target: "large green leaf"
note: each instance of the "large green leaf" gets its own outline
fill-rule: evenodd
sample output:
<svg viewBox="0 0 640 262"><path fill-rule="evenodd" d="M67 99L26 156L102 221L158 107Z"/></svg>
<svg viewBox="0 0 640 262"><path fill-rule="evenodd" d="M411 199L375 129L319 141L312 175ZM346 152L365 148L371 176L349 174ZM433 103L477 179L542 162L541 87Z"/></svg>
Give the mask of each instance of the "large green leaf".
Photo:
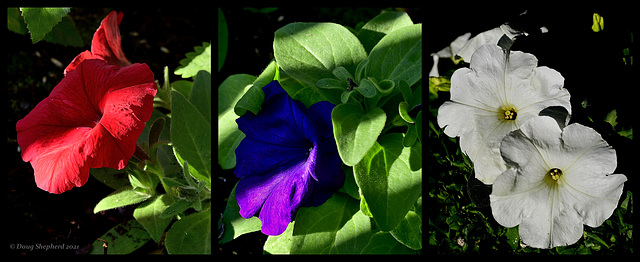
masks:
<svg viewBox="0 0 640 262"><path fill-rule="evenodd" d="M159 242L166 228L172 220L172 217L167 218L160 215L173 203L173 199L168 194L164 194L147 201L134 210L133 216L147 231L153 239L154 241Z"/></svg>
<svg viewBox="0 0 640 262"><path fill-rule="evenodd" d="M403 27L413 25L412 21L406 12L383 12L366 23L360 30L357 35L368 53L385 35Z"/></svg>
<svg viewBox="0 0 640 262"><path fill-rule="evenodd" d="M218 161L223 169L229 169L234 167L236 163L235 158L235 150L245 136L238 128L235 120L240 117L234 113L234 107L239 100L252 85L257 77L245 74L236 74L229 77L223 81L218 90Z"/></svg>
<svg viewBox="0 0 640 262"><path fill-rule="evenodd" d="M243 116L247 111L251 111L254 114L258 114L265 97L262 88L267 85L272 81L273 81L276 74L277 69L277 65L275 62L271 62L257 78L254 78L253 84L249 87L235 105L234 110L235 114L239 116Z"/></svg>
<svg viewBox="0 0 640 262"><path fill-rule="evenodd" d="M101 200L94 208L94 213L98 213L98 212L111 209L120 207L139 203L148 199L152 196L147 193L135 190L130 186L126 186L112 193L106 197Z"/></svg>
<svg viewBox="0 0 640 262"><path fill-rule="evenodd" d="M190 174L200 181L206 182L208 188L211 188L211 147L210 94L210 74L202 71L196 76L189 99L176 91L172 91L172 113L171 136L174 152L179 163L188 162ZM202 79L200 85L198 79Z"/></svg>
<svg viewBox="0 0 640 262"><path fill-rule="evenodd" d="M422 249L422 217L413 211L409 211L404 218L397 227L390 231L391 235L399 242L412 249L417 250Z"/></svg>
<svg viewBox="0 0 640 262"><path fill-rule="evenodd" d="M137 220L130 220L128 221L117 225L93 242L90 254L100 255L105 254L105 248L106 250L106 254L129 254L146 244L151 238L147 232Z"/></svg>
<svg viewBox="0 0 640 262"><path fill-rule="evenodd" d="M285 72L309 86L315 87L316 82L321 79L333 77L332 71L337 67L341 66L354 73L358 64L368 56L359 40L347 29L340 25L332 23L291 23L275 31L274 46L274 56L279 65ZM338 90L317 90L333 104L339 104L342 91Z"/></svg>
<svg viewBox="0 0 640 262"><path fill-rule="evenodd" d="M362 254L415 254L415 252L403 245L397 241L387 232L378 232L371 237L369 242L362 251Z"/></svg>
<svg viewBox="0 0 640 262"><path fill-rule="evenodd" d="M392 133L381 137L354 168L355 178L369 209L380 229L384 231L389 231L393 229L399 224L416 201L420 194L422 185L421 166L421 147L419 143L412 147L402 147L403 136L399 133Z"/></svg>
<svg viewBox="0 0 640 262"><path fill-rule="evenodd" d="M165 245L169 254L211 254L211 214L210 210L195 213L182 218L174 223L171 228L166 234Z"/></svg>
<svg viewBox="0 0 640 262"><path fill-rule="evenodd" d="M69 12L71 8L20 8L23 17L27 25L27 27L31 35L32 42L36 43L43 39L46 34L50 32L52 28L62 20L62 17L66 16Z"/></svg>
<svg viewBox="0 0 640 262"><path fill-rule="evenodd" d="M325 254L357 254L364 248L372 234L370 222L370 219L359 211L359 204L357 200L342 194L334 193L334 196L324 204L318 207L301 209L298 213L294 229L291 250L292 254L298 253Z"/></svg>
<svg viewBox="0 0 640 262"><path fill-rule="evenodd" d="M48 42L62 45L67 46L80 47L84 46L83 40L78 31L74 23L69 16L64 16L59 24L53 27L49 33L45 35L44 40Z"/></svg>
<svg viewBox="0 0 640 262"><path fill-rule="evenodd" d="M385 125L386 117L384 111L379 108L372 108L369 112L365 112L360 105L354 104L340 104L333 109L332 113L332 117L334 136L337 143L338 152L345 164L352 166L359 162L375 142Z"/></svg>
<svg viewBox="0 0 640 262"><path fill-rule="evenodd" d="M394 31L383 37L371 51L365 72L366 76L373 77L378 80L389 79L398 84L401 80L405 80L410 87L422 78L422 24L417 24L409 26L403 27Z"/></svg>
<svg viewBox="0 0 640 262"><path fill-rule="evenodd" d="M300 209L296 217L295 223L291 223L284 233L278 236L270 236L265 245L265 252L271 253L312 254L358 254L369 241L369 239L373 234L369 217L360 212L358 201L344 194L334 192L334 195L321 206Z"/></svg>

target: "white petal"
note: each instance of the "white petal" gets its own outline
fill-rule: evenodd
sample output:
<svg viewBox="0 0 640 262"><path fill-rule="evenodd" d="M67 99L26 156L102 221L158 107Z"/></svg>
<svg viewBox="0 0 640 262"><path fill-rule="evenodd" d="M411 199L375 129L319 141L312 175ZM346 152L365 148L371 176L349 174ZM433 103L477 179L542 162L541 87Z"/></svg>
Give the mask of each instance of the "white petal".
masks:
<svg viewBox="0 0 640 262"><path fill-rule="evenodd" d="M547 186L537 194L532 194L528 197L532 199L527 202L532 202L537 201L536 210L530 214L531 216L523 220L519 227L519 233L523 242L533 247L540 248L549 248L573 244L579 240L583 232L583 226L578 213L574 210L565 202L563 202L565 193L556 187L549 187Z"/></svg>
<svg viewBox="0 0 640 262"><path fill-rule="evenodd" d="M506 165L500 154L500 142L504 136L516 128L513 121L508 121L500 120L496 113L490 116L476 117L473 131L461 136L460 141L460 145L463 152L467 154L474 164L475 177L479 180L486 184L490 184L503 172L507 169Z"/></svg>
<svg viewBox="0 0 640 262"><path fill-rule="evenodd" d="M563 130L562 138L564 142L564 148L566 152L572 152L574 159L567 168L566 172L570 175L575 171L583 176L587 174L592 174L585 179L595 178L597 176L614 173L617 165L617 159L615 151L604 141L599 133L593 129L576 123L568 126Z"/></svg>
<svg viewBox="0 0 640 262"><path fill-rule="evenodd" d="M445 134L451 137L456 137L466 133L472 128L471 122L472 122L475 115L483 112L477 108L465 105L457 102L447 101L438 109L437 121L439 126L444 129Z"/></svg>
<svg viewBox="0 0 640 262"><path fill-rule="evenodd" d="M503 139L501 146L502 155L510 168L495 180L490 198L493 217L503 226L512 227L519 224L519 233L524 243L537 248L546 248L574 244L582 235L584 224L594 227L601 225L614 211L620 198L626 177L622 175L607 175L614 171L616 166L615 153L595 130L578 124L572 124L561 130L555 120L549 117L543 116L533 118L524 124L519 130L512 132ZM557 182L549 178L547 173L550 168L560 168L563 172Z"/></svg>
<svg viewBox="0 0 640 262"><path fill-rule="evenodd" d="M613 174L617 165L616 151L610 147L594 129L577 124L573 124L566 127L563 132L563 139L565 148L572 156L561 180L568 195L564 202L569 203L571 207L581 214L583 223L593 227L600 226L605 220L611 216L617 205L623 190L623 185L627 178L621 174Z"/></svg>

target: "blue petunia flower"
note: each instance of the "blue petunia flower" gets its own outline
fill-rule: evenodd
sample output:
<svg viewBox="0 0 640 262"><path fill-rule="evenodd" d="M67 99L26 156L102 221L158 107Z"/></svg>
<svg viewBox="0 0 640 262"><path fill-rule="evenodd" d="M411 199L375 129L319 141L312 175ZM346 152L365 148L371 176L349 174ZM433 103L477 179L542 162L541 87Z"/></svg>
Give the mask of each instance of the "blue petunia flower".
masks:
<svg viewBox="0 0 640 262"><path fill-rule="evenodd" d="M294 218L299 208L305 206L319 206L331 197L332 193L343 186L345 175L341 168L341 160L337 151L332 129L331 114L334 105L325 101L314 104L307 109L301 102L292 100L276 80L263 87L265 100L259 113L255 115L249 112L236 120L238 127L246 136L236 149L236 162L235 175L241 179L236 188L236 197L242 217L249 218L258 214L262 224L261 232L268 235L280 235Z"/></svg>

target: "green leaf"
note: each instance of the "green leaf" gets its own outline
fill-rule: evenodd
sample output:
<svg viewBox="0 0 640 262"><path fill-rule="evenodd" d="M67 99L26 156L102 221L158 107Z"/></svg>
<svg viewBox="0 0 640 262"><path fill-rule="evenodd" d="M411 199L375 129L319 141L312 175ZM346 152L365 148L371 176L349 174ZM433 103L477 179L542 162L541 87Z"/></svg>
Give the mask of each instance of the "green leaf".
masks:
<svg viewBox="0 0 640 262"><path fill-rule="evenodd" d="M402 146L403 135L395 132L381 137L367 153L362 160L354 166L355 179L368 205L370 211L381 230L388 231L393 229L399 224L416 201L421 191L422 184L421 167L421 147L418 142L412 148Z"/></svg>
<svg viewBox="0 0 640 262"><path fill-rule="evenodd" d="M75 25L69 16L64 16L59 24L53 27L49 33L45 35L44 40L48 42L62 45L66 46L81 47L85 45Z"/></svg>
<svg viewBox="0 0 640 262"><path fill-rule="evenodd" d="M193 83L192 81L184 80L178 80L171 83L172 90L175 91L180 92L183 96L188 97L190 93Z"/></svg>
<svg viewBox="0 0 640 262"><path fill-rule="evenodd" d="M408 103L403 101L399 103L399 114L402 119L408 123L414 124L414 121L409 114L409 112Z"/></svg>
<svg viewBox="0 0 640 262"><path fill-rule="evenodd" d="M139 203L146 200L152 196L150 194L146 194L135 190L130 186L126 186L110 194L104 198L96 205L94 209L94 213L98 213L98 212L111 209L125 206Z"/></svg>
<svg viewBox="0 0 640 262"><path fill-rule="evenodd" d="M608 123L614 128L616 127L617 123L617 112L614 108L614 110L610 111L605 118L604 121Z"/></svg>
<svg viewBox="0 0 640 262"><path fill-rule="evenodd" d="M249 90L256 78L256 77L245 74L238 74L230 76L224 80L218 89L218 161L223 169L228 169L233 168L236 164L235 150L245 136L237 127L236 119L239 118L233 109L242 96Z"/></svg>
<svg viewBox="0 0 640 262"><path fill-rule="evenodd" d="M358 39L347 29L340 25L332 23L291 23L275 31L274 46L274 57L283 71L307 85L314 87L318 80L325 78L333 78L333 69L342 66L349 72L354 72L358 64L368 56ZM340 104L341 90L327 90L319 89L318 91L329 101L335 104Z"/></svg>
<svg viewBox="0 0 640 262"><path fill-rule="evenodd" d="M161 216L166 209L173 203L171 196L164 194L151 199L151 200L142 204L134 210L133 216L144 227L155 242L159 242L166 228L172 220L172 218L165 218Z"/></svg>
<svg viewBox="0 0 640 262"><path fill-rule="evenodd" d="M12 8L7 8L7 25L9 30L15 33L23 35L27 33L27 30L26 25L21 17L20 11L18 8L14 7Z"/></svg>
<svg viewBox="0 0 640 262"><path fill-rule="evenodd" d="M386 116L383 110L379 108L374 108L369 112L365 112L360 105L354 104L340 104L334 108L331 115L333 126L334 136L336 140L339 154L346 165L352 166L359 162L375 142L384 127Z"/></svg>
<svg viewBox="0 0 640 262"><path fill-rule="evenodd" d="M228 30L226 20L222 11L219 7L218 9L218 72L220 71L225 61L226 56L228 47Z"/></svg>
<svg viewBox="0 0 640 262"><path fill-rule="evenodd" d="M243 116L246 112L248 110L257 115L264 100L264 93L262 88L272 82L277 72L277 65L275 62L271 62L259 76L254 80L252 84L236 104L234 107L235 114L239 116ZM286 87L282 82L280 82L282 87L291 95L292 93Z"/></svg>
<svg viewBox="0 0 640 262"><path fill-rule="evenodd" d="M172 113L171 138L176 159L181 163L188 160L190 174L200 181L206 182L208 188L211 188L211 133L210 112L204 112L200 111L207 105L200 104L193 96L188 100L183 95L176 91L172 91ZM203 88L209 88L209 100L210 98L210 81L203 86ZM196 88L196 82L192 89ZM195 93L207 93L203 91ZM196 101L196 105L191 103ZM194 94L194 90L190 93Z"/></svg>
<svg viewBox="0 0 640 262"><path fill-rule="evenodd" d="M169 254L211 254L211 212L209 210L189 215L175 222L166 234L165 245Z"/></svg>
<svg viewBox="0 0 640 262"><path fill-rule="evenodd" d="M137 142L140 146L148 152L151 152L153 144L148 144L155 138L151 137L159 130L151 131L152 127L149 123L155 123L159 120L158 125L163 121L158 119L164 119L164 124L157 139L158 143L157 149L155 153L158 163L162 169L162 173L165 177L179 175L182 170L175 157L172 147L164 143L170 141L170 134L171 118L168 116L155 109L154 109L151 116ZM117 189L121 187L121 186L114 188ZM154 153L150 153L151 157ZM155 128L160 129L160 126Z"/></svg>
<svg viewBox="0 0 640 262"><path fill-rule="evenodd" d="M360 30L357 35L364 47L366 52L370 52L373 47L387 34L403 27L413 25L413 23L408 15L404 12L383 12L365 24Z"/></svg>
<svg viewBox="0 0 640 262"><path fill-rule="evenodd" d="M236 185L229 196L225 210L223 214L222 222L224 226L224 232L222 237L219 241L220 245L226 243L244 234L260 230L261 228L261 222L257 216L252 217L248 219L243 218L239 213L240 209L237 203L235 193Z"/></svg>
<svg viewBox="0 0 640 262"><path fill-rule="evenodd" d="M194 76L201 70L211 73L211 47L209 42L203 42L203 45L194 47L195 52L190 52L186 54L186 58L179 61L180 65L174 72L177 75L182 75L183 78L188 78Z"/></svg>
<svg viewBox="0 0 640 262"><path fill-rule="evenodd" d="M388 79L397 83L402 80L406 81L410 87L422 78L422 24L415 25L407 26L394 31L382 38L372 50L369 56L369 61L365 70L365 76L373 77L377 79Z"/></svg>
<svg viewBox="0 0 640 262"><path fill-rule="evenodd" d="M68 14L71 8L20 8L21 12L26 24L29 31L31 35L32 43L36 43L40 41L44 38L46 34L50 32L55 25L61 22L62 18Z"/></svg>
<svg viewBox="0 0 640 262"><path fill-rule="evenodd" d="M189 100L194 106L205 118L211 124L211 73L204 71L199 71L196 75L194 79L193 85L190 92Z"/></svg>
<svg viewBox="0 0 640 262"><path fill-rule="evenodd" d="M293 238L293 230L295 226L295 221L292 221L288 226L285 231L281 234L276 236L269 236L263 248L264 254L290 254L291 245Z"/></svg>
<svg viewBox="0 0 640 262"><path fill-rule="evenodd" d="M300 209L297 215L294 227L291 249L291 254L356 254L360 252L368 242L372 234L370 221L369 218L360 212L358 201L346 195L338 193L334 193L334 195L321 206Z"/></svg>
<svg viewBox="0 0 640 262"><path fill-rule="evenodd" d="M400 243L394 239L392 235L387 232L378 232L372 236L369 242L362 251L361 254L415 254L415 252Z"/></svg>
<svg viewBox="0 0 640 262"><path fill-rule="evenodd" d="M172 218L172 217L181 213L188 209L192 204L192 203L186 200L183 199L179 199L176 201L164 210L160 216L162 218Z"/></svg>
<svg viewBox="0 0 640 262"><path fill-rule="evenodd" d="M404 218L397 227L390 231L391 234L397 241L414 250L418 250L422 249L422 217L413 211L409 211Z"/></svg>
<svg viewBox="0 0 640 262"><path fill-rule="evenodd" d="M99 240L93 242L90 254L104 254L105 249L102 245L107 244L107 254L129 254L138 249L148 242L151 238L148 233L138 221L134 220L128 220L130 221L117 225L108 231L103 235L98 238L107 242L105 243Z"/></svg>
<svg viewBox="0 0 640 262"><path fill-rule="evenodd" d="M507 228L506 231L507 242L511 247L514 250L516 250L519 246L520 239L518 229L518 227L513 227L511 228Z"/></svg>

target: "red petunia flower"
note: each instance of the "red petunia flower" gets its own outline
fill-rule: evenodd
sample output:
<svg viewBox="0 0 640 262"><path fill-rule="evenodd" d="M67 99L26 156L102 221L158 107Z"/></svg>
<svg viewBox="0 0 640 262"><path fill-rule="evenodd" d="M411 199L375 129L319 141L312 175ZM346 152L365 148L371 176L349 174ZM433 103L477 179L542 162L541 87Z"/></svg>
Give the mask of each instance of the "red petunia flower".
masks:
<svg viewBox="0 0 640 262"><path fill-rule="evenodd" d="M42 101L25 117L19 121L16 126L18 143L22 150L22 158L33 166L37 186L46 191L58 194L75 187L81 186L88 180L89 168L107 167L122 170L134 153L137 140L143 130L146 121L150 119L153 108L153 100L157 90L153 74L146 64L134 64L121 68L108 64L102 60L92 59L83 61L54 88L49 96Z"/></svg>
<svg viewBox="0 0 640 262"><path fill-rule="evenodd" d="M91 51L85 51L75 57L73 61L65 68L64 72L65 76L69 72L74 70L83 61L89 59L100 59L106 61L108 64L115 65L122 67L130 65L131 63L125 56L121 48L121 42L119 26L122 20L124 14L121 12L111 11L102 21L99 27L94 34L92 41Z"/></svg>

